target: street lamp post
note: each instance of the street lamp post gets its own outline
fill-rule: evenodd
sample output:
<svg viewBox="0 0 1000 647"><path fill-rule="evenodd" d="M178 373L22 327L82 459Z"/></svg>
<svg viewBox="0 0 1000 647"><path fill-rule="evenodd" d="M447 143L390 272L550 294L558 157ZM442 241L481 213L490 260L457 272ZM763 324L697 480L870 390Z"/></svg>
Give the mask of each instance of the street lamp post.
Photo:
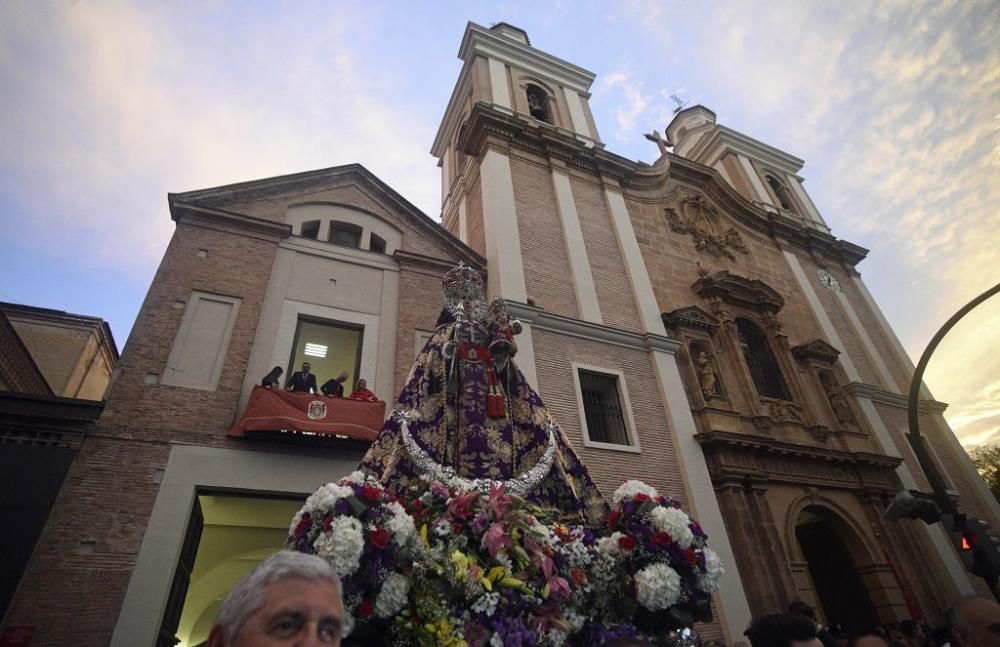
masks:
<svg viewBox="0 0 1000 647"><path fill-rule="evenodd" d="M984 578L991 591L1000 599L997 583L1000 578L1000 557L978 521L969 519L960 513L956 502L948 493L943 477L930 457L919 429L918 404L923 375L933 353L946 334L970 311L1000 291L1000 284L997 284L968 303L951 317L934 336L923 353L915 369L909 391L908 406L908 421L910 441L916 457L933 491L934 498L943 516L942 520L953 534L960 533L961 549L972 553L972 560L966 564L974 572Z"/></svg>

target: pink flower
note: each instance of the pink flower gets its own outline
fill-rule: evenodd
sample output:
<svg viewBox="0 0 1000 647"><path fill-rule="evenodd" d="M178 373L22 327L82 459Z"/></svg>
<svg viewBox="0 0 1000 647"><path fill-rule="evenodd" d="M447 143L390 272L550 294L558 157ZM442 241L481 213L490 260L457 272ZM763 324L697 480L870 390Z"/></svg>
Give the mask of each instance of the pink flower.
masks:
<svg viewBox="0 0 1000 647"><path fill-rule="evenodd" d="M473 505L479 496L479 492L470 492L472 493L460 494L452 498L448 505L448 512L453 518L464 522L473 516Z"/></svg>
<svg viewBox="0 0 1000 647"><path fill-rule="evenodd" d="M504 485L491 487L488 502L488 507L493 513L495 519L503 518L507 507L511 502L510 497L506 495Z"/></svg>
<svg viewBox="0 0 1000 647"><path fill-rule="evenodd" d="M550 595L553 597L559 597L567 599L571 596L570 586L567 580L559 576L554 576L549 579L548 582L550 589Z"/></svg>
<svg viewBox="0 0 1000 647"><path fill-rule="evenodd" d="M482 540L482 546L488 549L491 556L495 559L501 547L506 547L508 548L512 546L512 540L506 533L505 525L502 523L495 523L485 533Z"/></svg>

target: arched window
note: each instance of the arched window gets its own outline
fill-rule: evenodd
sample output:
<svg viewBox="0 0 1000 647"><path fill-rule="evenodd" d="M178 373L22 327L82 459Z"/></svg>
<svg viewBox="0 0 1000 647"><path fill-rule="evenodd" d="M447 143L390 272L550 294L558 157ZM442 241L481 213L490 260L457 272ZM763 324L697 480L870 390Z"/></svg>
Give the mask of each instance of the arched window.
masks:
<svg viewBox="0 0 1000 647"><path fill-rule="evenodd" d="M795 211L791 197L787 188L777 179L771 175L765 175L766 179L781 207L789 211Z"/></svg>
<svg viewBox="0 0 1000 647"><path fill-rule="evenodd" d="M548 109L548 98L546 92L536 85L528 85L526 89L527 100L530 114L535 118L546 123L552 123Z"/></svg>
<svg viewBox="0 0 1000 647"><path fill-rule="evenodd" d="M756 389L760 396L790 401L786 385L766 337L758 327L748 320L740 318L736 320L741 349Z"/></svg>

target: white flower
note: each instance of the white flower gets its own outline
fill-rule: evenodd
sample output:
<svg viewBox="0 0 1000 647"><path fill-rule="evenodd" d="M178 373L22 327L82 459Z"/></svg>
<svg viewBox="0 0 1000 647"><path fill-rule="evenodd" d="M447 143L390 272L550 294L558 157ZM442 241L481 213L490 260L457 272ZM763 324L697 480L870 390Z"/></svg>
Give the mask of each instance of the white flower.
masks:
<svg viewBox="0 0 1000 647"><path fill-rule="evenodd" d="M355 622L354 617L352 613L345 613L342 625L341 632L341 637L345 638L351 634L355 626Z"/></svg>
<svg viewBox="0 0 1000 647"><path fill-rule="evenodd" d="M342 486L335 483L328 483L319 488L306 500L304 508L315 515L332 511L334 506L339 499L348 497L354 494L353 490L347 486Z"/></svg>
<svg viewBox="0 0 1000 647"><path fill-rule="evenodd" d="M563 632L556 629L551 629L545 634L546 640L545 644L554 647L562 647L567 639L567 635Z"/></svg>
<svg viewBox="0 0 1000 647"><path fill-rule="evenodd" d="M341 578L350 576L358 569L364 548L363 529L361 522L353 517L342 516L333 518L329 531L321 533L314 543L316 554L329 561Z"/></svg>
<svg viewBox="0 0 1000 647"><path fill-rule="evenodd" d="M451 534L451 525L447 518L442 518L435 523L432 529L434 534L441 537L445 537Z"/></svg>
<svg viewBox="0 0 1000 647"><path fill-rule="evenodd" d="M637 599L642 606L651 611L665 610L680 601L680 592L681 579L679 574L664 563L655 563L638 571L635 576L636 592Z"/></svg>
<svg viewBox="0 0 1000 647"><path fill-rule="evenodd" d="M376 598L375 607L375 615L381 618L387 618L393 616L403 609L406 603L409 590L409 579L400 573L391 573L384 582Z"/></svg>
<svg viewBox="0 0 1000 647"><path fill-rule="evenodd" d="M620 505L624 500L633 498L636 494L643 493L654 499L659 496L656 489L638 480L628 480L619 487L615 492L613 496L613 501L615 505Z"/></svg>
<svg viewBox="0 0 1000 647"><path fill-rule="evenodd" d="M364 473L359 470L356 470L349 475L340 481L342 482L346 481L354 484L361 485L365 484L366 480Z"/></svg>
<svg viewBox="0 0 1000 647"><path fill-rule="evenodd" d="M583 626L587 619L587 617L573 609L566 609L563 616L565 621L567 622L574 633L579 631Z"/></svg>
<svg viewBox="0 0 1000 647"><path fill-rule="evenodd" d="M707 593L712 593L718 590L720 581L725 572L721 562L716 553L707 547L703 549L705 561L705 572L698 579L697 585L699 589Z"/></svg>
<svg viewBox="0 0 1000 647"><path fill-rule="evenodd" d="M414 522L412 518L398 502L393 501L386 505L392 515L386 523L387 528L391 531L392 535L395 539L397 544L401 547L406 547L415 536L416 531Z"/></svg>
<svg viewBox="0 0 1000 647"><path fill-rule="evenodd" d="M690 547L694 540L694 536L689 526L691 520L686 513L677 508L658 506L650 512L652 524L656 529L668 533L676 544L681 548L685 549Z"/></svg>
<svg viewBox="0 0 1000 647"><path fill-rule="evenodd" d="M612 535L600 538L597 542L598 550L605 555L615 555L620 553L619 542L619 538L624 535L620 532L614 532Z"/></svg>
<svg viewBox="0 0 1000 647"><path fill-rule="evenodd" d="M479 613L492 617L495 612L499 599L499 593L492 592L490 593L486 593L479 597L472 605L472 612Z"/></svg>

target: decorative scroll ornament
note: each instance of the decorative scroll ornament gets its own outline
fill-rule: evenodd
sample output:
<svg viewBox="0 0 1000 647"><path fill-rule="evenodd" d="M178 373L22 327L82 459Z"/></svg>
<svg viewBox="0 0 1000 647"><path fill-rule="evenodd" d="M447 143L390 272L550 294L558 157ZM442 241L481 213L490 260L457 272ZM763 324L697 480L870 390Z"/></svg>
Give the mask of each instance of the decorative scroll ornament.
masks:
<svg viewBox="0 0 1000 647"><path fill-rule="evenodd" d="M416 417L413 411L396 411L393 415L401 430L402 442L417 469L430 478L465 491L476 490L487 493L494 488L503 486L507 492L523 496L539 485L552 468L556 449L555 426L550 423L546 429L548 440L546 450L534 467L512 479L498 480L482 478L470 479L458 475L454 468L440 464L417 442L408 429L408 423Z"/></svg>
<svg viewBox="0 0 1000 647"><path fill-rule="evenodd" d="M709 253L717 258L724 256L734 261L736 257L732 252L737 251L746 254L750 253L738 231L734 227L724 228L719 211L699 195L692 195L680 199L679 210L672 207L665 208L665 216L672 231L683 234L690 234L694 240L696 250Z"/></svg>
<svg viewBox="0 0 1000 647"><path fill-rule="evenodd" d="M316 400L309 403L307 410L308 417L313 420L325 419L327 415L327 407L325 403L318 400Z"/></svg>

